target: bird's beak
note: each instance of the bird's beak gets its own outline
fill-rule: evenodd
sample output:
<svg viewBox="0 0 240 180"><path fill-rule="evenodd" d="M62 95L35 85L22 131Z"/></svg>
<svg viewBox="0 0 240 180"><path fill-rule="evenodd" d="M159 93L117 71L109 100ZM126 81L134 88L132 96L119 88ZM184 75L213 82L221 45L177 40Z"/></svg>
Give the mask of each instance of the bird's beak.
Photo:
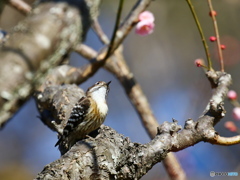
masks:
<svg viewBox="0 0 240 180"><path fill-rule="evenodd" d="M112 81L110 81L106 83L106 84L108 87L111 82Z"/></svg>

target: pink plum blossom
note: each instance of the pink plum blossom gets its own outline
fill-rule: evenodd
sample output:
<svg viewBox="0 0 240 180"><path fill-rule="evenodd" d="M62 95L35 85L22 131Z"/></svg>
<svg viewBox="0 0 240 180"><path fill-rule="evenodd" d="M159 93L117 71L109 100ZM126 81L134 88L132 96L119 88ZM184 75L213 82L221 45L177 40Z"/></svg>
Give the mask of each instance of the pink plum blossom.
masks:
<svg viewBox="0 0 240 180"><path fill-rule="evenodd" d="M234 90L230 90L227 95L227 97L231 100L236 100L237 98L237 94Z"/></svg>
<svg viewBox="0 0 240 180"><path fill-rule="evenodd" d="M140 35L144 36L148 35L152 33L154 29L154 25L155 26L153 22L149 21L141 21L136 25L136 29L135 32Z"/></svg>
<svg viewBox="0 0 240 180"><path fill-rule="evenodd" d="M153 14L149 11L145 11L139 14L139 21L147 21L145 20L152 22L154 22L155 19Z"/></svg>
<svg viewBox="0 0 240 180"><path fill-rule="evenodd" d="M240 107L235 107L233 110L233 115L234 119L239 120L240 120Z"/></svg>
<svg viewBox="0 0 240 180"><path fill-rule="evenodd" d="M135 32L140 35L145 36L151 34L153 31L155 26L154 21L154 17L152 13L148 11L146 11L142 12L139 16L139 21L136 26Z"/></svg>
<svg viewBox="0 0 240 180"><path fill-rule="evenodd" d="M230 121L226 121L228 122L225 122L224 127L225 125L225 128L232 132L236 132L237 130L237 128L234 122Z"/></svg>

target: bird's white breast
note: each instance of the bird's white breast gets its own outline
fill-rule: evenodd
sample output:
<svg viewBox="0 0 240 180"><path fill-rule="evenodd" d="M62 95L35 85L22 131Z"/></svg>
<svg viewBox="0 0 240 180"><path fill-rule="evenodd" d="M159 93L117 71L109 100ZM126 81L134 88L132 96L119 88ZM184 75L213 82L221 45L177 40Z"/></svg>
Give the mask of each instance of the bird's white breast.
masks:
<svg viewBox="0 0 240 180"><path fill-rule="evenodd" d="M108 107L106 101L106 95L107 91L106 93L107 89L104 87L102 87L92 93L92 95L91 95L93 99L96 103L100 113L103 115L106 115L108 111Z"/></svg>

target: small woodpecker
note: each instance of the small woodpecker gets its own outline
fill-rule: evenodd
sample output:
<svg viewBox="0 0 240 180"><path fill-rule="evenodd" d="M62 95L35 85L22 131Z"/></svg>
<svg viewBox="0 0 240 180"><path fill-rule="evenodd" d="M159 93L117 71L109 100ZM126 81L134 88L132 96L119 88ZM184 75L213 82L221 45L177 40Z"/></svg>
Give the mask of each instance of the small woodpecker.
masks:
<svg viewBox="0 0 240 180"><path fill-rule="evenodd" d="M68 147L71 147L78 140L82 139L91 132L95 130L100 127L100 126L104 121L107 115L108 111L108 106L106 100L109 90L109 84L112 82L110 81L107 83L103 81L98 81L100 82L96 82L93 86L89 87L86 93L86 95L79 99L79 101L74 105L67 123L63 130L63 133L58 141L55 146L59 145L61 143L67 144Z"/></svg>

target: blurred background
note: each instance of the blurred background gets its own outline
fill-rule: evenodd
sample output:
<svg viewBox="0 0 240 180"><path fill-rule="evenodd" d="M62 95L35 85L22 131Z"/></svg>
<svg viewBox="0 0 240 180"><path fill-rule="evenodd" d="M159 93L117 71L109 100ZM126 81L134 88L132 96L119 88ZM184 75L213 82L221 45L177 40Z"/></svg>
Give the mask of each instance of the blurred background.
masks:
<svg viewBox="0 0 240 180"><path fill-rule="evenodd" d="M211 96L211 88L202 69L195 66L194 61L199 58L206 59L204 50L200 37L186 1L172 0L159 0L152 2L148 10L154 13L156 26L153 34L143 37L131 32L124 42L124 54L127 62L150 102L153 111L159 122L170 121L175 117L183 127L185 119L191 118L195 120L200 116ZM58 149L54 146L57 140L57 134L49 129L37 118L38 114L34 100L30 99L0 133L0 180L7 180L16 179L20 180L32 179L42 170L44 166L61 157ZM200 143L176 153L179 160L189 179L210 179L210 171L221 172L238 172L240 177L240 145L236 145L227 147L214 145L207 143ZM108 99L110 110L104 124L113 128L118 132L130 138L133 142L146 143L150 140L137 114L125 94L124 90L116 78L106 71L101 69L93 77L80 86L85 90L98 80L112 81L110 93ZM240 0L213 0L213 5L218 14L217 17L222 44L227 45L223 53L225 62L225 70L232 75L233 81L231 88L240 93L240 22ZM105 33L111 38L117 9L118 1L103 0L99 20ZM192 0L207 38L214 35L213 25L209 13L207 1ZM25 17L10 7L6 6L0 20L0 27L8 31L20 20ZM226 99L225 106L228 115L214 128L223 136L238 135L224 128L224 123L228 120L233 120L240 128L240 122L235 121L232 116L232 106ZM152 180L169 179L161 163L158 163L141 180ZM97 50L103 47L94 32L90 29L85 43ZM215 43L208 42L215 71L220 69ZM88 62L75 53L71 54L71 65L80 66ZM136 1L125 1L123 16L124 18ZM31 4L32 0L26 1Z"/></svg>

